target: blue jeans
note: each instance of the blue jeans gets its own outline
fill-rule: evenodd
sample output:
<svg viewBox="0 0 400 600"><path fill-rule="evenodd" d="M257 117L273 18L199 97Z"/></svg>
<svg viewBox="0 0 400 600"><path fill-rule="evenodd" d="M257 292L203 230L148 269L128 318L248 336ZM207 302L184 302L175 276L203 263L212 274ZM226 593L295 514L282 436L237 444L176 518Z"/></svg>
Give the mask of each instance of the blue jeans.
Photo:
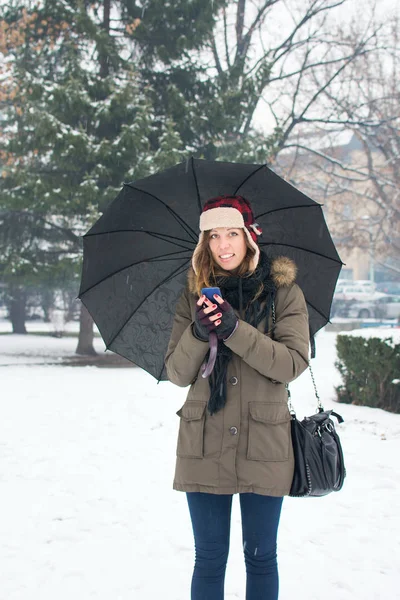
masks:
<svg viewBox="0 0 400 600"><path fill-rule="evenodd" d="M223 600L225 573L229 549L232 495L219 495L193 492L187 494L189 508L194 534L196 557L191 589L191 600ZM240 494L243 548L247 575L246 592L246 600L278 600L278 575L276 547L277 534L283 498L266 496L250 493Z"/></svg>

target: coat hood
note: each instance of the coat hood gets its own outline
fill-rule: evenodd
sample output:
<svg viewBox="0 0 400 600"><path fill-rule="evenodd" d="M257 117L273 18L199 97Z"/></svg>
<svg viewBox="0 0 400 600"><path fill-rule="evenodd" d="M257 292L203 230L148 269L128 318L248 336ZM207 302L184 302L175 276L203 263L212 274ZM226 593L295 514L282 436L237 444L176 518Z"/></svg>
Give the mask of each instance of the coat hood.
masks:
<svg viewBox="0 0 400 600"><path fill-rule="evenodd" d="M271 276L277 288L286 287L290 286L295 282L297 271L297 266L293 260L285 256L280 256L271 260ZM192 294L197 295L194 269L191 266L188 272L188 282L189 290Z"/></svg>

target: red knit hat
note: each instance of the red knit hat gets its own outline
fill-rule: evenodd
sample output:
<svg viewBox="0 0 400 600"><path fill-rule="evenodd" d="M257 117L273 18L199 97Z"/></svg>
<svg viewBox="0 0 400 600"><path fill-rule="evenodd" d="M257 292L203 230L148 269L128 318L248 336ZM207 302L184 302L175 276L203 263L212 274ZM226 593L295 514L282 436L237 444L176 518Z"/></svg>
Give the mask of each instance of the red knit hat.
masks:
<svg viewBox="0 0 400 600"><path fill-rule="evenodd" d="M250 246L254 248L255 254L250 264L250 270L254 271L258 264L260 251L258 245L257 238L262 234L262 230L254 220L254 216L249 201L241 196L219 196L207 200L204 206L200 219L200 232L199 241L193 254L192 261L193 268L196 274L198 273L197 264L200 247L203 237L203 232L219 227L228 227L243 228L248 240Z"/></svg>

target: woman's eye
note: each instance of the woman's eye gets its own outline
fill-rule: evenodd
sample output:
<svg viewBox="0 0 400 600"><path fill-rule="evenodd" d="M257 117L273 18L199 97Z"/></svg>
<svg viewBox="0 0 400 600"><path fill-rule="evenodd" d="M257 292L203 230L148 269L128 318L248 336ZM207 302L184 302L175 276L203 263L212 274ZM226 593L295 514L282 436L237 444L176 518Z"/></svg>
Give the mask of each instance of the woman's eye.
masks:
<svg viewBox="0 0 400 600"><path fill-rule="evenodd" d="M216 239L217 238L217 234L211 234L211 239Z"/></svg>
<svg viewBox="0 0 400 600"><path fill-rule="evenodd" d="M237 232L230 232L230 235L235 236L239 235L238 234Z"/></svg>

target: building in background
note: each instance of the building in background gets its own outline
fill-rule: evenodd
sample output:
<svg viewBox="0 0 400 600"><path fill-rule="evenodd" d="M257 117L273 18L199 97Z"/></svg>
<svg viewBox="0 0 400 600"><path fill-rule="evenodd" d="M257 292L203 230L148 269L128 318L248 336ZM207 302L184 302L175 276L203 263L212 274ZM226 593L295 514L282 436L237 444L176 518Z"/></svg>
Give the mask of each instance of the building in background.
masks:
<svg viewBox="0 0 400 600"><path fill-rule="evenodd" d="M374 188L368 168L368 157L362 142L353 131L347 130L341 132L314 130L297 138L290 148L279 155L275 167L286 179L323 206L325 217L340 256L345 264L342 270L341 278L352 280L369 279L376 282L394 279L400 280L400 258L388 240L387 231L394 230ZM385 163L378 150L370 146L367 151L374 156L375 177L385 177ZM398 275L390 266L399 269Z"/></svg>

